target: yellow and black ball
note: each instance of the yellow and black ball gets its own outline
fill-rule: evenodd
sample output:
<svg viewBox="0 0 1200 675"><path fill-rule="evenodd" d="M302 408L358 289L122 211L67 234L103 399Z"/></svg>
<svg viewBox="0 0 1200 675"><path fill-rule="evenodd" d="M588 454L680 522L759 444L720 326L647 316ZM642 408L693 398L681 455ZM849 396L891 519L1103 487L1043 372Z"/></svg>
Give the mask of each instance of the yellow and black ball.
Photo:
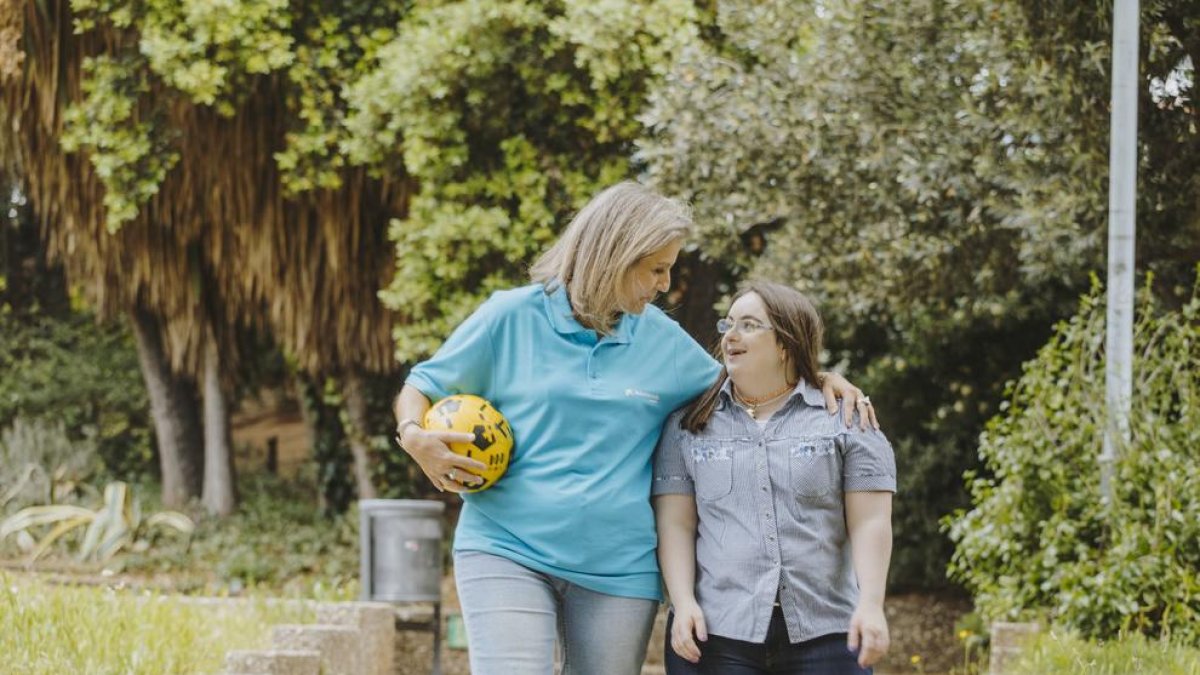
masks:
<svg viewBox="0 0 1200 675"><path fill-rule="evenodd" d="M478 396L459 394L441 399L426 412L422 426L428 430L440 430L470 433L475 437L473 441L447 444L452 451L484 463L488 468L474 473L485 479L483 483L468 490L470 492L478 492L487 489L497 482L507 469L513 446L513 434L507 419L488 401Z"/></svg>

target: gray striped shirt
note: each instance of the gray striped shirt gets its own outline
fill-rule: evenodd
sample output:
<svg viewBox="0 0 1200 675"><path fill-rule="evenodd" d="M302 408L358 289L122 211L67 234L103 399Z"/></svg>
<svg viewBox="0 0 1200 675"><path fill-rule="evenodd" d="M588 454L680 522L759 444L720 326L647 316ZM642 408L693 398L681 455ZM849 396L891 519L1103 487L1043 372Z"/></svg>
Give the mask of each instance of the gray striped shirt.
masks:
<svg viewBox="0 0 1200 675"><path fill-rule="evenodd" d="M841 414L829 415L821 392L801 381L781 410L762 427L730 399L730 382L726 382L706 429L695 435L679 428L682 410L669 417L656 452L652 493L695 495L699 519L696 547L696 595L710 634L757 643L764 643L776 596L780 601L791 643L847 631L858 595L845 519L844 493L856 491L896 491L896 471L893 450L881 432L845 426Z"/></svg>

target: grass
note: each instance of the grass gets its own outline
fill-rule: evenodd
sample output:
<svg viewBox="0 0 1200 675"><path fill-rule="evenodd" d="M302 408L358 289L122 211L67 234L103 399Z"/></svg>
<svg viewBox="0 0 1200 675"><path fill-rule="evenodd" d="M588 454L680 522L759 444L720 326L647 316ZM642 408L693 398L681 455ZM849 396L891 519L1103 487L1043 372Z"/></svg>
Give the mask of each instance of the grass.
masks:
<svg viewBox="0 0 1200 675"><path fill-rule="evenodd" d="M209 673L220 671L227 650L266 647L273 623L310 623L315 619L313 608L297 603L270 603L263 599L253 599L215 607L198 605L179 597L152 593L122 591L107 587L54 585L29 576L0 573L0 654L4 654L5 672L33 675L68 673L120 674Z"/></svg>
<svg viewBox="0 0 1200 675"><path fill-rule="evenodd" d="M1139 634L1126 635L1117 640L1100 642L1088 641L1072 635L1053 631L1039 637L1029 645L1021 658L1010 671L1017 675L1041 675L1045 673L1087 673L1091 675L1124 675L1128 673L1154 673L1158 675L1200 675L1200 649L1158 641L1149 640Z"/></svg>

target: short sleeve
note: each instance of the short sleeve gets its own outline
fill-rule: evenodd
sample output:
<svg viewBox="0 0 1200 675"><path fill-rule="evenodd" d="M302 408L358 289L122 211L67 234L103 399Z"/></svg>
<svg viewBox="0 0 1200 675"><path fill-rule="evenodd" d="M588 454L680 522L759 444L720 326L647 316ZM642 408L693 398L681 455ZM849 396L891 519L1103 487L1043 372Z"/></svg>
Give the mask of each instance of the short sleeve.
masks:
<svg viewBox="0 0 1200 675"><path fill-rule="evenodd" d="M670 415L665 423L659 442L655 450L652 488L651 495L675 494L694 495L694 483L684 458L689 434L680 427L682 410Z"/></svg>
<svg viewBox="0 0 1200 675"><path fill-rule="evenodd" d="M433 402L453 394L466 393L479 395L488 398L488 389L492 382L495 362L495 352L492 340L492 331L497 315L496 296L492 296L455 329L451 335L431 358L414 366L409 373L406 382L420 391Z"/></svg>
<svg viewBox="0 0 1200 675"><path fill-rule="evenodd" d="M856 419L855 425L840 436L844 460L843 467L843 492L883 491L895 492L897 487L895 458L892 446L883 433L874 429L862 430L858 428Z"/></svg>
<svg viewBox="0 0 1200 675"><path fill-rule="evenodd" d="M680 327L674 357L678 386L682 396L681 402L687 403L701 394L715 381L720 371L720 364L697 342Z"/></svg>

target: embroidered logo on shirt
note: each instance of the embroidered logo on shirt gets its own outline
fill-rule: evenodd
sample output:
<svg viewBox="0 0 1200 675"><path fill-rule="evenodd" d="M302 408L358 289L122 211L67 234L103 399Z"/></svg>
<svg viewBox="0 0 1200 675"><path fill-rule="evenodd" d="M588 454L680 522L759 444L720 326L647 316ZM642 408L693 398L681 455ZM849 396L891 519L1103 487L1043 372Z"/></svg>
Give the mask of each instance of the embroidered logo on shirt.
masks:
<svg viewBox="0 0 1200 675"><path fill-rule="evenodd" d="M692 449L692 454L694 462L699 463L718 461L726 461L731 459L730 447L725 446L699 446Z"/></svg>
<svg viewBox="0 0 1200 675"><path fill-rule="evenodd" d="M827 455L834 453L834 446L832 443L814 444L809 443L795 446L790 449L790 456L793 458L809 458Z"/></svg>
<svg viewBox="0 0 1200 675"><path fill-rule="evenodd" d="M629 398L638 398L649 401L657 404L660 400L659 395L634 388L628 388L624 391L624 395Z"/></svg>

